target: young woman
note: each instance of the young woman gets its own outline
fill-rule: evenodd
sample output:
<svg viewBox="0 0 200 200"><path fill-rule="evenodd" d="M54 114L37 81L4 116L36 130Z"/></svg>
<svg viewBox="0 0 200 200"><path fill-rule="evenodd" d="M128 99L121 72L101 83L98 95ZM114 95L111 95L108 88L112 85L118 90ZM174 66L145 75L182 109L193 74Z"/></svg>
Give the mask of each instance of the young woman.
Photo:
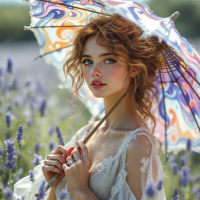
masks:
<svg viewBox="0 0 200 200"><path fill-rule="evenodd" d="M32 192L29 199L34 199L42 180L49 182L56 172L62 174L49 190L44 198L49 200L60 199L60 195L63 188L67 191L66 200L84 199L91 200L142 200L147 199L145 192L145 187L152 182L157 185L160 180L164 180L165 174L158 154L160 150L160 142L153 134L156 123L156 119L152 113L153 100L157 100L157 89L153 83L157 81L156 72L159 60L154 53L153 40L140 38L141 30L135 25L117 15L109 17L102 16L92 20L84 27L77 32L74 42L74 48L64 65L65 76L72 76L72 84L77 97L84 80L95 97L104 99L105 109L106 114L126 91L130 89L127 95L106 120L92 136L86 144L82 142L98 122L90 123L79 130L65 146L58 146L56 150L46 157L43 163L35 168L35 172L36 180L32 187ZM20 186L23 183L31 184L27 176L23 179L15 184L15 196L22 194L29 196L28 190L22 190ZM153 199L160 200L166 200L164 188L161 188ZM82 148L80 154L76 147L69 156L68 149L73 146ZM152 128L150 129L147 122L152 121ZM66 165L66 162L72 161L70 166Z"/></svg>

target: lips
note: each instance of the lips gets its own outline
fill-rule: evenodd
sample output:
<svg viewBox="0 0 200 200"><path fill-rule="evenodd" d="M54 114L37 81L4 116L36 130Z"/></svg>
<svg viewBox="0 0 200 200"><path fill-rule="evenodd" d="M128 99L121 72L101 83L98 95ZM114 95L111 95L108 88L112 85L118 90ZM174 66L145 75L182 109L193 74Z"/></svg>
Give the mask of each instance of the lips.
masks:
<svg viewBox="0 0 200 200"><path fill-rule="evenodd" d="M106 85L106 84L98 80L93 80L91 83L91 85ZM99 84L94 84L97 83Z"/></svg>

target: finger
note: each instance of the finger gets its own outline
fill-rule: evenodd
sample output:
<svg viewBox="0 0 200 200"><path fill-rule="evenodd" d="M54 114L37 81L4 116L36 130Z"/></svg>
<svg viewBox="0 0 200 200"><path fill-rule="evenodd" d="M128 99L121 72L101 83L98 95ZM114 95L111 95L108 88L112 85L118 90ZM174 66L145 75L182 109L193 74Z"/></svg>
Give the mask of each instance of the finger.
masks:
<svg viewBox="0 0 200 200"><path fill-rule="evenodd" d="M63 154L67 156L69 156L69 154L67 150L67 149L60 145L58 145L55 151L52 152L53 155L59 154Z"/></svg>
<svg viewBox="0 0 200 200"><path fill-rule="evenodd" d="M81 158L80 154L78 150L73 150L72 152L74 160L77 161L81 159Z"/></svg>
<svg viewBox="0 0 200 200"><path fill-rule="evenodd" d="M63 172L56 167L52 166L43 165L42 167L42 171L49 172L51 171L57 173L63 174Z"/></svg>
<svg viewBox="0 0 200 200"><path fill-rule="evenodd" d="M47 160L58 160L61 164L65 163L66 157L65 157L62 155L60 154L56 154L58 155L49 155L47 156Z"/></svg>
<svg viewBox="0 0 200 200"><path fill-rule="evenodd" d="M77 147L78 145L81 149L82 155L82 160L88 160L89 158L88 149L86 145L81 141L76 141Z"/></svg>
<svg viewBox="0 0 200 200"><path fill-rule="evenodd" d="M59 169L62 171L62 165L59 161L53 160L45 160L44 163L44 165L57 167Z"/></svg>
<svg viewBox="0 0 200 200"><path fill-rule="evenodd" d="M67 162L72 161L74 162L74 159L70 156L66 158L66 160Z"/></svg>

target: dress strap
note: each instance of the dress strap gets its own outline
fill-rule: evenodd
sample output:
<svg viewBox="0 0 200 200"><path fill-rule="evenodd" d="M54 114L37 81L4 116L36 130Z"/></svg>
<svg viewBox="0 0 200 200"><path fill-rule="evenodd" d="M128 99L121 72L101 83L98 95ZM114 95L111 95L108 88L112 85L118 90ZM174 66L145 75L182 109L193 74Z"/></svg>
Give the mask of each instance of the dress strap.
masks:
<svg viewBox="0 0 200 200"><path fill-rule="evenodd" d="M123 185L125 183L127 174L126 169L126 165L127 165L126 161L126 157L127 149L129 144L132 139L136 139L138 135L145 134L143 135L148 135L142 132L145 131L146 131L151 134L150 131L142 127L141 127L137 129L129 132L129 136L128 136L123 144L120 148L118 157L119 167L119 172L117 176L117 178L114 185L111 190L111 194L114 199L114 195L118 193ZM150 142L152 142L152 140L149 136Z"/></svg>

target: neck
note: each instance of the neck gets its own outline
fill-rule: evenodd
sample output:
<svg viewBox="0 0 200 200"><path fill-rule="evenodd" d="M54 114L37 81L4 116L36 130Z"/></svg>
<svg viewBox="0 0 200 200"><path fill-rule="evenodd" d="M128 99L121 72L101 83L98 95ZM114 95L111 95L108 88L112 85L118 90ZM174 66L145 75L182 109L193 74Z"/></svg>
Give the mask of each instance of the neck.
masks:
<svg viewBox="0 0 200 200"><path fill-rule="evenodd" d="M129 91L128 93L120 103L113 111L106 120L105 123L104 130L110 129L121 130L132 130L138 128L142 125L142 120L133 104L132 100L131 99L131 94ZM111 108L112 108L125 92L125 91L117 93L116 93L111 96L104 98L105 113L106 115Z"/></svg>

